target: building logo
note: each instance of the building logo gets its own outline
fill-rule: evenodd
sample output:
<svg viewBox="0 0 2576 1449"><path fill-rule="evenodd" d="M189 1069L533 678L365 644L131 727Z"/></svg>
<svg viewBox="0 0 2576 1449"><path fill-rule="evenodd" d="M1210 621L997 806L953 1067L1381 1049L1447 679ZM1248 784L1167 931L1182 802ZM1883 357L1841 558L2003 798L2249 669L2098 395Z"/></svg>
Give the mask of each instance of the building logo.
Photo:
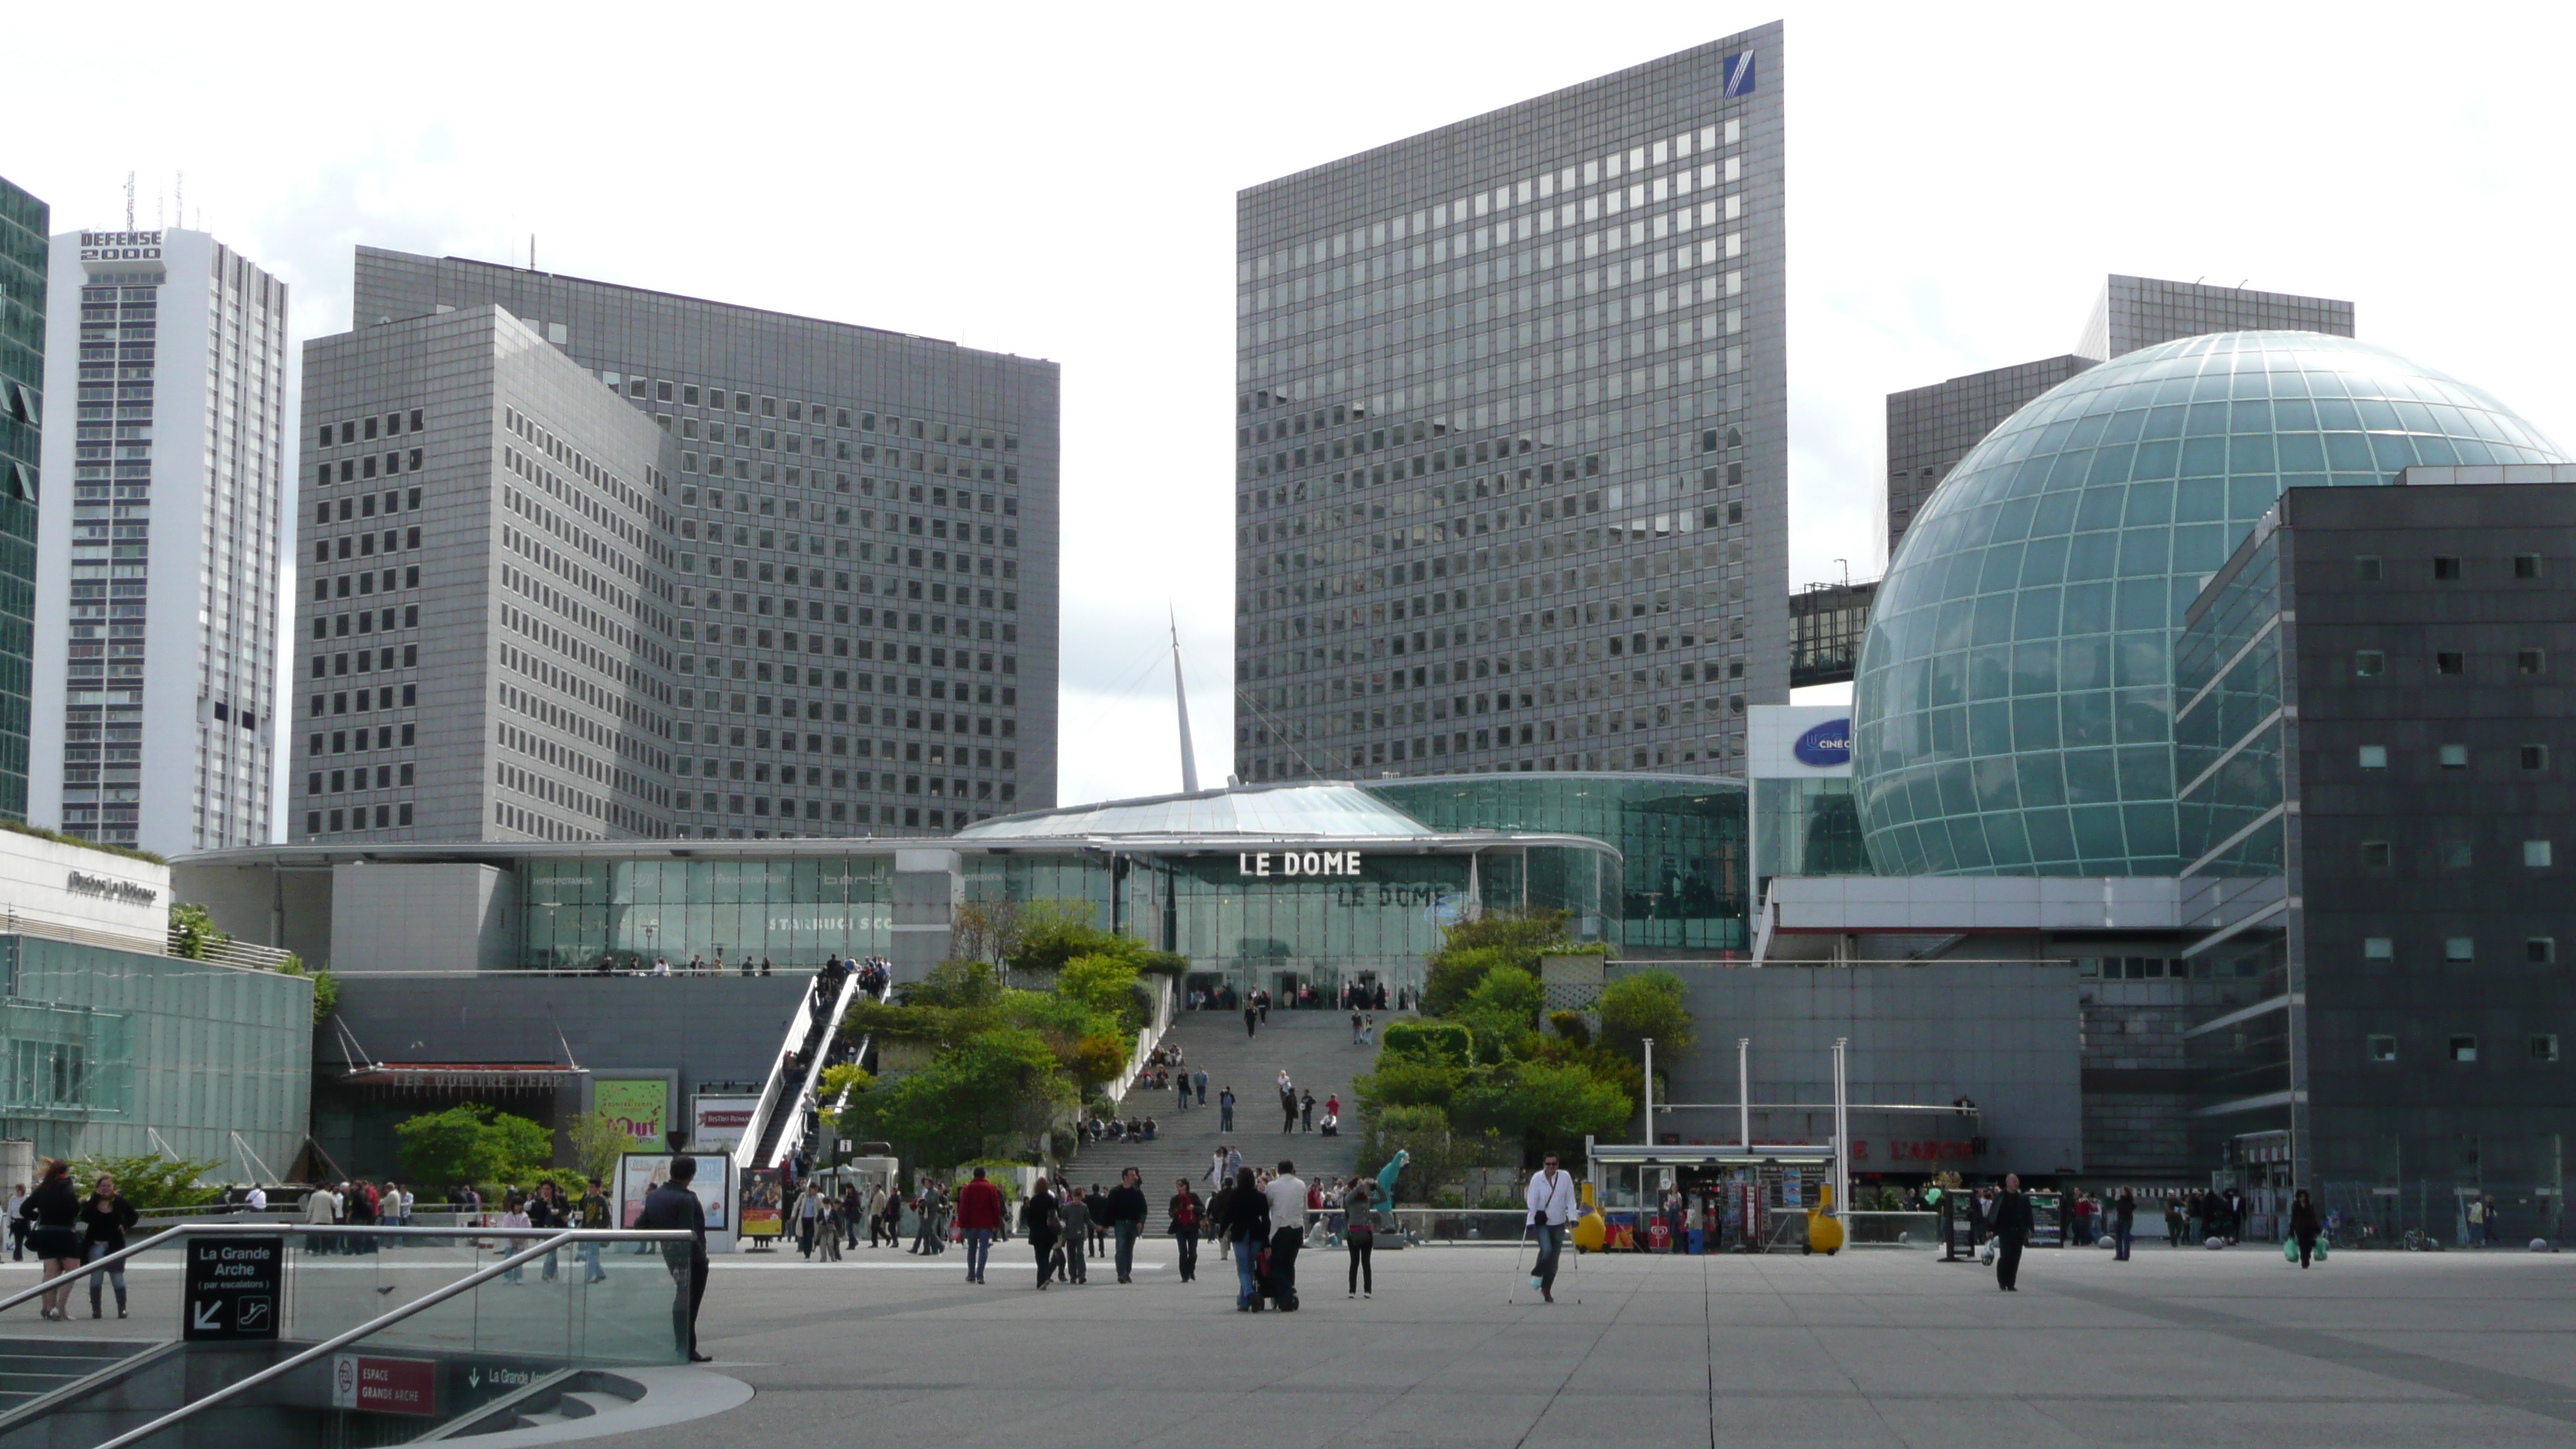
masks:
<svg viewBox="0 0 2576 1449"><path fill-rule="evenodd" d="M1847 716L1826 721L1807 730L1793 742L1792 753L1801 763L1820 768L1838 768L1851 763L1851 721Z"/></svg>
<svg viewBox="0 0 2576 1449"><path fill-rule="evenodd" d="M1723 96L1728 99L1737 99L1752 93L1756 85L1756 52L1746 51L1727 57L1723 64Z"/></svg>
<svg viewBox="0 0 2576 1449"><path fill-rule="evenodd" d="M67 873L65 889L69 894L93 896L123 904L150 907L157 901L158 891L135 883L74 870Z"/></svg>
<svg viewBox="0 0 2576 1449"><path fill-rule="evenodd" d="M85 232L81 234L81 260L85 262L125 260L156 260L161 257L162 233L158 231L110 232Z"/></svg>

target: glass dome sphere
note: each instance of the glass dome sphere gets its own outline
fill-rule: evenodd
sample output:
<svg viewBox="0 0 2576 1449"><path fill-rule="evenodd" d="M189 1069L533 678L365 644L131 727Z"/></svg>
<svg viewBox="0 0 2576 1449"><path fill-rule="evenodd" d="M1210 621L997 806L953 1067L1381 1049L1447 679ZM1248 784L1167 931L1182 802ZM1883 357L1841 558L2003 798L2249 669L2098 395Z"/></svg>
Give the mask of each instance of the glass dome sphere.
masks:
<svg viewBox="0 0 2576 1449"><path fill-rule="evenodd" d="M2566 463L2566 453L2487 394L2374 345L2318 333L2248 332L2187 338L2132 352L2079 374L2023 407L1966 455L1935 491L1904 537L1878 593L1854 679L1855 787L1872 864L1881 874L2156 875L2179 872L2169 693L2173 635L2198 590L2287 486L2386 485L2407 465Z"/></svg>

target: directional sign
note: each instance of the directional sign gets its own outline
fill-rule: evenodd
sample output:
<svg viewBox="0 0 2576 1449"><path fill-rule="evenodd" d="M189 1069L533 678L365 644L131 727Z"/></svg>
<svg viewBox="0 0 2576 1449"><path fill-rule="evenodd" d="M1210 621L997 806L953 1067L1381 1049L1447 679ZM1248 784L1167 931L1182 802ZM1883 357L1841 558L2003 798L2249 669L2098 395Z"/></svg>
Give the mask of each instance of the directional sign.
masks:
<svg viewBox="0 0 2576 1449"><path fill-rule="evenodd" d="M333 1407L431 1417L437 1413L439 1364L436 1360L395 1358L346 1353L335 1356L332 1380Z"/></svg>
<svg viewBox="0 0 2576 1449"><path fill-rule="evenodd" d="M188 1240L183 1301L183 1337L187 1340L273 1340L279 1336L278 1310L281 1302L285 1247L283 1237L221 1237Z"/></svg>

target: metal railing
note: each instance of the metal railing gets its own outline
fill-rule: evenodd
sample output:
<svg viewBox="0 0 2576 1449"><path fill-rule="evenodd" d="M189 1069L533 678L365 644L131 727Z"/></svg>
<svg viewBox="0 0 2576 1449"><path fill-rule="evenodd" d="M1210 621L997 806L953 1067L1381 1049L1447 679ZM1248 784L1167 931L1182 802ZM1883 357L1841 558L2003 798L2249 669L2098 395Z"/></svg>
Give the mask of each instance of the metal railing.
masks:
<svg viewBox="0 0 2576 1449"><path fill-rule="evenodd" d="M473 1228L474 1237L534 1240L527 1247L384 1314L354 1326L99 1445L96 1449L126 1449L250 1390L379 1333L422 1312L571 1245L587 1242L660 1243L688 1242L693 1234L683 1230L549 1229ZM68 1290L79 1278L119 1266L137 1255L175 1239L230 1236L273 1236L288 1224L255 1223L187 1224L176 1226L28 1288L0 1297L0 1312L34 1297ZM455 1229L317 1225L313 1228L340 1237L452 1240L459 1235Z"/></svg>

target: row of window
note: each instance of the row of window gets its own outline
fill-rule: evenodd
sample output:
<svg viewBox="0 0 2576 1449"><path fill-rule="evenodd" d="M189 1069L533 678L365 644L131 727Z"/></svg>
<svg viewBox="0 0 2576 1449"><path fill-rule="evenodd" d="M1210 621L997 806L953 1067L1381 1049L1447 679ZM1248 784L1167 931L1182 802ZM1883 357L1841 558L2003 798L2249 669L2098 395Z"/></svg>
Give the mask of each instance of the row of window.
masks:
<svg viewBox="0 0 2576 1449"><path fill-rule="evenodd" d="M2444 1048L2447 1061L2463 1064L2475 1064L2480 1058L2479 1038L2476 1034L2456 1033L2447 1035ZM2368 1061L2378 1064L2396 1063L2399 1059L2399 1037L2392 1033L2366 1035L2365 1052ZM2560 1060L2559 1036L2553 1033L2535 1033L2528 1037L2527 1060L2536 1063L2554 1063Z"/></svg>
<svg viewBox="0 0 2576 1449"><path fill-rule="evenodd" d="M2387 676L2388 655L2382 650L2357 650L2353 657L2353 673L2356 678L2378 678ZM2436 677L2458 677L2466 675L2469 656L2466 651L2435 651L2430 657ZM2521 677L2536 677L2546 673L2548 651L2541 649L2519 649L2514 652L2514 674Z"/></svg>
<svg viewBox="0 0 2576 1449"><path fill-rule="evenodd" d="M2472 842L2461 840L2437 841L2434 848L2438 868L2445 871L2469 870L2475 866ZM2393 842L2365 840L2360 843L2360 860L2365 870L2386 871L2393 868ZM2554 865L2553 843L2548 840L2526 840L2521 843L2521 864L2529 869L2548 869Z"/></svg>
<svg viewBox="0 0 2576 1449"><path fill-rule="evenodd" d="M2550 750L2547 744L2526 744L2515 747L2520 770L2543 773L2549 768ZM2470 748L2466 744L2439 744L2435 756L2438 767L2443 770L2466 770L2470 764ZM2381 770L2389 767L2389 752L2385 745L2357 746L2357 764L2361 770Z"/></svg>
<svg viewBox="0 0 2576 1449"><path fill-rule="evenodd" d="M2446 965L2472 965L2477 959L2476 938L2465 936L2443 938L2442 959ZM2394 937L2375 936L2363 938L2363 954L2364 963L2375 966L2395 965L2397 949ZM2523 943L2522 958L2525 964L2544 965L2557 961L2555 937L2529 937Z"/></svg>
<svg viewBox="0 0 2576 1449"><path fill-rule="evenodd" d="M309 772L308 777L307 797L401 786L413 786L415 766L410 761L397 764L381 764L373 767L373 784L367 767Z"/></svg>
<svg viewBox="0 0 2576 1449"><path fill-rule="evenodd" d="M651 380L649 399L747 416L774 418L827 426L869 432L881 432L931 442L991 450L1018 451L1018 436L991 424L960 423L952 424L858 410L795 399L785 399L722 388ZM603 380L633 400L648 400L648 379L642 375L603 373Z"/></svg>
<svg viewBox="0 0 2576 1449"><path fill-rule="evenodd" d="M2459 582L2467 580L2468 572L2464 559L2460 556L2436 555L2429 559L2430 577L2437 581ZM2539 553L2521 553L2513 556L2510 565L2511 577L2518 580L2532 581L2544 578L2544 558ZM2391 573L2381 555L2357 555L2354 560L2356 579L2373 583L2387 581Z"/></svg>
<svg viewBox="0 0 2576 1449"><path fill-rule="evenodd" d="M414 743L415 724L406 722L397 727L390 725L374 727L372 734L369 728L331 731L327 738L327 753L344 754L354 750L364 752L370 749L389 749L397 747L411 747ZM317 731L308 737L308 756L321 758L326 752L326 735Z"/></svg>
<svg viewBox="0 0 2576 1449"><path fill-rule="evenodd" d="M1418 763L1433 757L1420 738L1413 741L1411 758L1418 766L1396 772L1417 776L1579 770L1589 772L1662 769L1699 760L1722 761L1742 747L1730 737L1711 737L1703 741L1667 742L1624 749L1525 757L1518 760L1486 761L1422 768ZM1246 773L1258 781L1341 777L1342 759L1337 750L1319 763L1299 758L1265 757L1252 761ZM1348 769L1354 771L1406 764L1405 741L1396 741L1391 754L1386 742L1367 747L1365 762L1361 747L1352 747ZM1439 757L1453 760L1467 752L1460 750ZM1431 743L1437 747L1442 737L1433 737ZM1494 748L1505 747L1498 738Z"/></svg>
<svg viewBox="0 0 2576 1449"><path fill-rule="evenodd" d="M392 685L354 690L354 712L362 714L375 710L413 707L416 703L416 684L405 683L398 688ZM310 717L321 718L327 713L335 716L353 713L352 691L336 691L329 695L315 694L310 697Z"/></svg>
<svg viewBox="0 0 2576 1449"><path fill-rule="evenodd" d="M371 414L362 418L322 424L318 430L317 445L324 449L379 439L380 419L382 436L390 438L405 433L406 412L398 409L379 415ZM424 409L413 408L408 411L408 431L415 434L424 430Z"/></svg>
<svg viewBox="0 0 2576 1449"><path fill-rule="evenodd" d="M407 801L372 806L373 825L369 826L370 806L307 811L306 835L410 826L413 822L413 803Z"/></svg>

